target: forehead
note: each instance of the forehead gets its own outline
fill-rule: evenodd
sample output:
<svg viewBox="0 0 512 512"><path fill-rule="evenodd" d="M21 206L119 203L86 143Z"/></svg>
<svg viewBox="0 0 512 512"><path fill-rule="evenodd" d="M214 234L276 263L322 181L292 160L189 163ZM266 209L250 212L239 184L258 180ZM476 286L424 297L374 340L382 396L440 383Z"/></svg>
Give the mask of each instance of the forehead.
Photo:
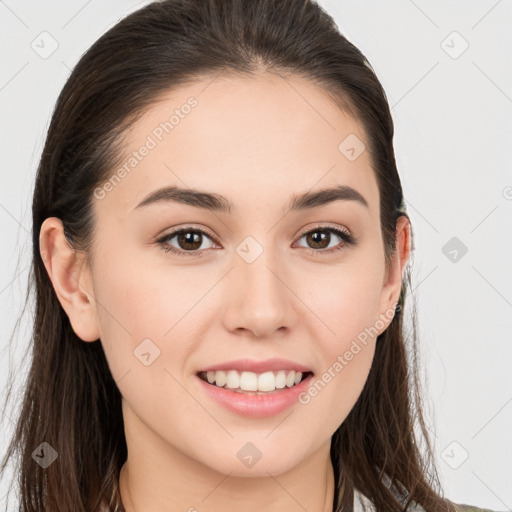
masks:
<svg viewBox="0 0 512 512"><path fill-rule="evenodd" d="M108 204L128 213L148 194L158 188L171 185L219 193L231 199L236 209L240 200L259 199L267 205L271 198L284 204L289 196L313 189L342 184L358 189L370 204L378 200L378 190L371 164L365 133L360 123L338 107L326 91L305 79L297 76L282 76L271 73L261 73L252 77L239 76L207 78L186 84L165 93L138 119L126 134L122 158L123 178L108 194Z"/></svg>

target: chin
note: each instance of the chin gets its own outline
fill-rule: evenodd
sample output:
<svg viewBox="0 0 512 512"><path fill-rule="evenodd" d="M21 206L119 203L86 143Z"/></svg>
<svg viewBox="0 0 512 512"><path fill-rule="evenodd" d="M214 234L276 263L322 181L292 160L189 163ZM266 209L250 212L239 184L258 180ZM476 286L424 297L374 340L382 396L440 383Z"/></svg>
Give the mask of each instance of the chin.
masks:
<svg viewBox="0 0 512 512"><path fill-rule="evenodd" d="M259 454L249 441L246 443L236 443L241 445L241 449L237 448L234 458L225 456L230 451L229 447L225 452L222 458L214 456L212 461L203 460L203 464L220 473L234 477L269 477L269 474L276 476L289 471L301 462L292 456L294 451L289 452L289 459L283 457L278 450L267 448L271 453L266 453L264 449L260 449ZM251 451L252 457L247 455Z"/></svg>

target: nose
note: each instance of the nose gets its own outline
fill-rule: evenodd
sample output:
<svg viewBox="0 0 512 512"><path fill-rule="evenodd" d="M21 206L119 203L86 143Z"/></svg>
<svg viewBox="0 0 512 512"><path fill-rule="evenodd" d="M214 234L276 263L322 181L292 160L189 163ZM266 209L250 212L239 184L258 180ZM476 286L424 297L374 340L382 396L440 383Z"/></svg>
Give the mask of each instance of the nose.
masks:
<svg viewBox="0 0 512 512"><path fill-rule="evenodd" d="M298 317L296 309L298 300L289 282L291 278L283 268L268 256L269 251L265 251L254 261L250 263L241 258L236 261L234 267L226 277L224 285L225 302L227 306L224 312L224 327L231 332L249 332L254 338L267 338L284 334L295 327Z"/></svg>

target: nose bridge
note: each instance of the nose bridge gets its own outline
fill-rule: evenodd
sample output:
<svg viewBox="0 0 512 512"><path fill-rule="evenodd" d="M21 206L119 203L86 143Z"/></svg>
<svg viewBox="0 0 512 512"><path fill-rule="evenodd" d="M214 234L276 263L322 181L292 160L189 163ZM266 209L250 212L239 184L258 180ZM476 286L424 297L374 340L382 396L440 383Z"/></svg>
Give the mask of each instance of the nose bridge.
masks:
<svg viewBox="0 0 512 512"><path fill-rule="evenodd" d="M237 246L234 268L230 273L231 284L229 292L232 296L229 301L229 310L226 316L227 328L232 329L243 328L251 331L258 336L269 335L275 330L285 327L290 327L294 320L293 296L286 284L287 279L285 274L283 262L279 261L277 248L268 248L254 238L249 236ZM272 238L267 236L265 240L269 243Z"/></svg>

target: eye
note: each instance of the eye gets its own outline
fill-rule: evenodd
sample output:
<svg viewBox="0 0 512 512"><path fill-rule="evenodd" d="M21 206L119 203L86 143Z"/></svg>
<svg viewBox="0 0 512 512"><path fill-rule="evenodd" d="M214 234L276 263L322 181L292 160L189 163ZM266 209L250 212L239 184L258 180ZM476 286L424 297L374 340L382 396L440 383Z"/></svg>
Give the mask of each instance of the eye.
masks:
<svg viewBox="0 0 512 512"><path fill-rule="evenodd" d="M299 240L305 238L307 243L313 246L313 248L306 248L308 252L314 255L318 255L320 253L326 253L330 254L339 250L343 249L347 246L358 244L356 237L347 231L336 227L320 225L302 235ZM343 241L333 248L329 248L332 241L333 241L332 234Z"/></svg>
<svg viewBox="0 0 512 512"><path fill-rule="evenodd" d="M174 231L156 240L157 245L164 251L183 256L202 256L205 248L201 248L204 238L214 241L214 236L199 228L185 227ZM331 226L322 226L320 225L302 235L299 240L305 238L308 244L312 244L313 248L306 248L307 251L314 255L325 253L330 254L334 252L345 248L350 245L356 245L358 242L356 237L347 231ZM329 248L332 241L332 233L336 237L341 240L335 248ZM169 243L176 237L177 247Z"/></svg>
<svg viewBox="0 0 512 512"><path fill-rule="evenodd" d="M202 229L187 227L172 232L157 240L156 242L163 251L185 256L201 256L204 249L199 250L205 237L212 240L212 236ZM168 243L176 237L178 248Z"/></svg>

